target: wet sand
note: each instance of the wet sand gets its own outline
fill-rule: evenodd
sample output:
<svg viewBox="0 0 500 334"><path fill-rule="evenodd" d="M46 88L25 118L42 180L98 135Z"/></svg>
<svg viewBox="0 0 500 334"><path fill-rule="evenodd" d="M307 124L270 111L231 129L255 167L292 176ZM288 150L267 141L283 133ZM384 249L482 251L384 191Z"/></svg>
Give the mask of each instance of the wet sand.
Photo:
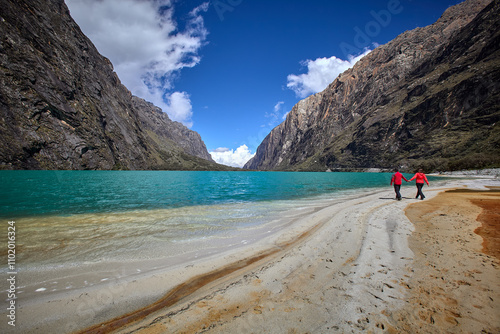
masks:
<svg viewBox="0 0 500 334"><path fill-rule="evenodd" d="M336 202L301 217L294 224L295 228L237 253L224 254L198 265L179 266L171 271L127 282L118 281L105 291L86 291L80 295L65 296L40 307L26 310L39 318L52 314L55 319L41 322L26 332L43 332L116 333L354 333L360 332L389 333L409 332L432 333L500 332L500 260L493 255L498 248L498 218L499 192L443 192L451 188L464 189L464 184L480 188L485 184L499 186L499 182L490 180L454 181L423 189L428 199L422 201L414 199L414 187L402 187L403 201L395 201L392 189L374 192ZM93 306L84 316L73 310L80 305Z"/></svg>
<svg viewBox="0 0 500 334"><path fill-rule="evenodd" d="M405 307L399 310L386 312L391 322L395 324L398 332L443 333L500 333L500 245L499 241L500 223L500 192L498 188L487 192L481 191L457 190L444 192L432 200L412 205L406 210L406 214L415 225L416 230L410 239L410 246L416 255L413 271L407 285L408 293Z"/></svg>

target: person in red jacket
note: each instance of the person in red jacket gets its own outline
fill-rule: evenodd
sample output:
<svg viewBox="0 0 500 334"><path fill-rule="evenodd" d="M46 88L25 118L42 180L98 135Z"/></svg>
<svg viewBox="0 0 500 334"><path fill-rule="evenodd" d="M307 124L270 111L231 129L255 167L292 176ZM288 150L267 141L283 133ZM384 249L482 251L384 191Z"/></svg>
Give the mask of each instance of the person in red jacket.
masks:
<svg viewBox="0 0 500 334"><path fill-rule="evenodd" d="M402 179L403 179L407 182L409 182L398 170L396 167L394 170L395 173L392 175L391 182L390 184L393 185L394 183L394 189L396 194L396 198L397 200L401 200L401 197L400 190L402 183Z"/></svg>
<svg viewBox="0 0 500 334"><path fill-rule="evenodd" d="M422 187L424 186L424 181L426 182L429 187L429 183L427 179L425 174L423 173L423 169L419 169L418 171L409 181L416 179L417 193L416 197L415 198L421 197L421 199L422 201L425 197L422 191Z"/></svg>

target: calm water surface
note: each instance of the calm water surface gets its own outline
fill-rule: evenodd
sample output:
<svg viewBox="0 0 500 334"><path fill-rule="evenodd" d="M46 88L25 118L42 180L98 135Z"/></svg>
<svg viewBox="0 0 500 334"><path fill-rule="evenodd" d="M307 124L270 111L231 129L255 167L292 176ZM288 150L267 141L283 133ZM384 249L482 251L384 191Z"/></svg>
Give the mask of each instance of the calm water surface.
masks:
<svg viewBox="0 0 500 334"><path fill-rule="evenodd" d="M338 197L361 188L387 187L391 174L377 173L307 173L259 172L114 171L0 171L0 218L5 222L15 219L18 230L18 260L28 265L75 264L83 262L157 258L164 256L163 249L173 253L172 244L184 243L188 245L209 238L225 238L233 235L235 231L250 230L277 220L295 210L302 210L317 204L318 200Z"/></svg>
<svg viewBox="0 0 500 334"><path fill-rule="evenodd" d="M318 203L336 200L372 188L389 187L391 173L297 173L275 172L185 172L163 171L0 171L0 220L5 229L8 221L16 221L16 247L18 268L26 282L26 290L45 291L47 284L59 284L64 288L92 284L87 278L76 284L78 275L83 275L123 263L123 268L139 272L153 262L168 266L190 259L201 258L220 251L222 245L229 248L251 243L287 227L294 217L318 207ZM0 242L6 244L6 233L1 233ZM96 274L96 282L106 279ZM125 264L135 263L133 267ZM0 271L6 271L5 265Z"/></svg>
<svg viewBox="0 0 500 334"><path fill-rule="evenodd" d="M0 217L11 219L18 217L46 215L67 215L87 213L120 212L135 210L168 209L190 206L281 200L289 200L328 194L333 195L339 191L360 188L387 186L391 174L381 173L297 173L275 172L186 172L164 171L0 171Z"/></svg>

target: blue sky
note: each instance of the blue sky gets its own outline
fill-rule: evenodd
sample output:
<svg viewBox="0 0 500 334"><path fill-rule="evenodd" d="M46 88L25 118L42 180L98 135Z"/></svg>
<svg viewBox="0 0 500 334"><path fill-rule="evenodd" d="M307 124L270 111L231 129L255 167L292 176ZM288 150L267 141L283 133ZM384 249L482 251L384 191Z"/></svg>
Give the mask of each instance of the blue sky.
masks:
<svg viewBox="0 0 500 334"><path fill-rule="evenodd" d="M340 73L355 63L359 56L393 39L404 31L428 25L436 21L447 8L460 2L456 0L394 0L372 1L294 0L186 0L66 0L74 19L103 55L111 60L120 79L133 93L159 106L174 120L179 121L200 134L208 149L218 162L239 166L249 159L265 136L284 119L295 103L306 96L320 91Z"/></svg>

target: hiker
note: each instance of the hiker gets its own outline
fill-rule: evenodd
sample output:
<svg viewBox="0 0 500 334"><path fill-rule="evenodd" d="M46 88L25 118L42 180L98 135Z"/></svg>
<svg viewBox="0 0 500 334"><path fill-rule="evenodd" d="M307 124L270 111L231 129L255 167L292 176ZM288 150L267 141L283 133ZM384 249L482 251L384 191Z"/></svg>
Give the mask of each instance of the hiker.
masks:
<svg viewBox="0 0 500 334"><path fill-rule="evenodd" d="M409 182L399 171L396 167L394 170L395 173L392 175L391 182L390 184L393 185L394 183L394 189L396 194L396 198L398 201L401 200L400 188L401 188L402 183L402 179L403 179L407 182Z"/></svg>
<svg viewBox="0 0 500 334"><path fill-rule="evenodd" d="M414 198L418 198L420 195L420 197L422 201L425 197L422 191L422 187L424 186L424 181L426 182L429 187L429 183L427 179L425 174L423 173L423 169L420 168L418 171L409 181L416 179L417 193L416 197Z"/></svg>

